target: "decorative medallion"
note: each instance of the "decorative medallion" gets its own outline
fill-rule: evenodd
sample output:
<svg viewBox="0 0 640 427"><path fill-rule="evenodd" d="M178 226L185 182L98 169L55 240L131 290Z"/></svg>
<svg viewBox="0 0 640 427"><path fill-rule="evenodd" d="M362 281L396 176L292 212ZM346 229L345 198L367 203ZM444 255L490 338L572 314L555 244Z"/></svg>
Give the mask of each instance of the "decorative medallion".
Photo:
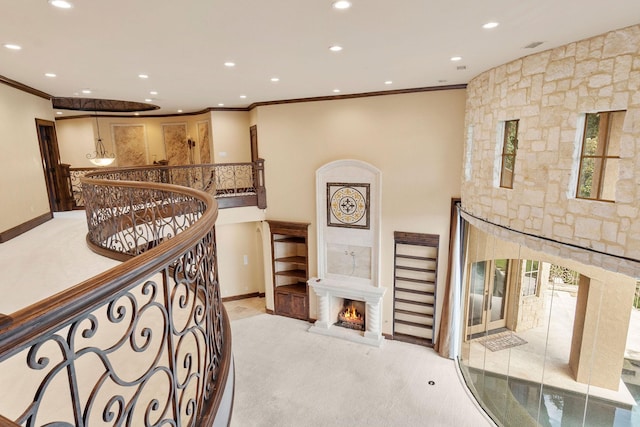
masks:
<svg viewBox="0 0 640 427"><path fill-rule="evenodd" d="M370 185L362 183L327 183L327 226L369 229L369 191Z"/></svg>

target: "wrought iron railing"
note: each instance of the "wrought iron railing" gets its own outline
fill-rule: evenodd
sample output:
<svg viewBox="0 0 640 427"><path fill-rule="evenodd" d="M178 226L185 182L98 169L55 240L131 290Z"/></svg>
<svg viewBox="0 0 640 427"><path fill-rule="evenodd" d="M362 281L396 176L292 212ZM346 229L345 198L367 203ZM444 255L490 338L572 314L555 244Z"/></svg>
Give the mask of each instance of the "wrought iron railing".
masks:
<svg viewBox="0 0 640 427"><path fill-rule="evenodd" d="M193 188L207 192L215 197L218 201L220 208L243 206L256 206L262 209L266 208L266 191L264 183L264 160L259 159L255 162L245 163L208 164L173 166L164 165L152 166L123 168L115 170L111 169L69 168L69 173L73 199L75 203L74 208L84 208L84 201L82 193L82 177L89 174L98 178L167 183Z"/></svg>
<svg viewBox="0 0 640 427"><path fill-rule="evenodd" d="M229 322L221 302L217 276L214 226L217 215L216 201L209 195L189 188L148 182L112 181L94 178L83 179L83 191L89 227L87 241L96 252L127 261L118 266L45 300L10 315L0 327L0 425L57 426L121 425L140 426L187 426L210 425L221 420L225 426L230 418L229 399L232 394L231 341ZM117 178L120 172L114 170L110 174Z"/></svg>
<svg viewBox="0 0 640 427"><path fill-rule="evenodd" d="M550 273L549 280L555 283L557 283L569 285L573 285L577 286L579 282L579 273L566 267L561 266L552 264L550 268Z"/></svg>

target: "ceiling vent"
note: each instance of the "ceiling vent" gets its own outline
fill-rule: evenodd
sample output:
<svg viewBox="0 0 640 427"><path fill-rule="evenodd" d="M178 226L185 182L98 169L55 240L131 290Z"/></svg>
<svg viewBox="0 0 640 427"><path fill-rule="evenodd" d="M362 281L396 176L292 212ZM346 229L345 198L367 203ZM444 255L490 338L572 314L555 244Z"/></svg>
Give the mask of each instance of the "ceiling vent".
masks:
<svg viewBox="0 0 640 427"><path fill-rule="evenodd" d="M539 41L537 42L533 42L523 47L526 49L532 49L537 47L544 43Z"/></svg>
<svg viewBox="0 0 640 427"><path fill-rule="evenodd" d="M457 66L456 69L459 70L466 70L467 67L464 65L460 65L462 66Z"/></svg>

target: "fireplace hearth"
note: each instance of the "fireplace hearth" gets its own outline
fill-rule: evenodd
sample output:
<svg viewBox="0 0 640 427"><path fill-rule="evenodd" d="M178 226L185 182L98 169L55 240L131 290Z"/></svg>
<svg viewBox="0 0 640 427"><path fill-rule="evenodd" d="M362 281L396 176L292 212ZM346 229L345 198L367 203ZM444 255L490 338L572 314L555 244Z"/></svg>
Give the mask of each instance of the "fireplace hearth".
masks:
<svg viewBox="0 0 640 427"><path fill-rule="evenodd" d="M382 345L384 338L381 333L381 308L382 298L387 288L349 283L328 279L311 278L308 282L313 289L318 299L318 305L317 320L309 330L313 332L337 337L378 347ZM359 330L349 329L337 326L338 315L346 305L344 300L349 300L363 316L363 329Z"/></svg>
<svg viewBox="0 0 640 427"><path fill-rule="evenodd" d="M337 321L335 325L339 326L360 331L365 331L365 323L364 312L363 307L359 309L353 301L345 299L344 305L343 309L339 312Z"/></svg>

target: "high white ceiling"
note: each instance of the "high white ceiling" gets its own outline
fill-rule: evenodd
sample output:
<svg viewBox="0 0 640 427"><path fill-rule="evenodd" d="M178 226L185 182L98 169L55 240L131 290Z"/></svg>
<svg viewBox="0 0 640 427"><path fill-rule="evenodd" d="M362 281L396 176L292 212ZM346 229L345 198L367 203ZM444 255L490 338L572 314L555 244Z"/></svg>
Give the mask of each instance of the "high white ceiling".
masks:
<svg viewBox="0 0 640 427"><path fill-rule="evenodd" d="M199 111L211 107L245 107L257 102L337 95L332 90L340 89L339 95L466 83L481 72L514 59L608 31L640 23L640 0L413 0L352 0L352 8L343 11L332 9L332 0L72 0L74 8L64 10L53 7L45 0L0 0L0 45L13 42L23 48L17 52L0 46L0 75L53 95L63 97L81 96L136 101L152 98L161 109L149 114ZM491 21L499 22L500 26L490 31L481 26ZM545 42L536 49L524 49L531 42ZM341 52L330 52L329 47L336 44L344 47ZM225 67L226 60L236 62L235 68ZM462 56L461 62L450 61L452 56ZM45 77L46 72L56 73L56 78ZM91 89L91 95L81 94L82 89ZM280 77L279 83L270 82L271 77ZM148 74L145 81L138 74Z"/></svg>

